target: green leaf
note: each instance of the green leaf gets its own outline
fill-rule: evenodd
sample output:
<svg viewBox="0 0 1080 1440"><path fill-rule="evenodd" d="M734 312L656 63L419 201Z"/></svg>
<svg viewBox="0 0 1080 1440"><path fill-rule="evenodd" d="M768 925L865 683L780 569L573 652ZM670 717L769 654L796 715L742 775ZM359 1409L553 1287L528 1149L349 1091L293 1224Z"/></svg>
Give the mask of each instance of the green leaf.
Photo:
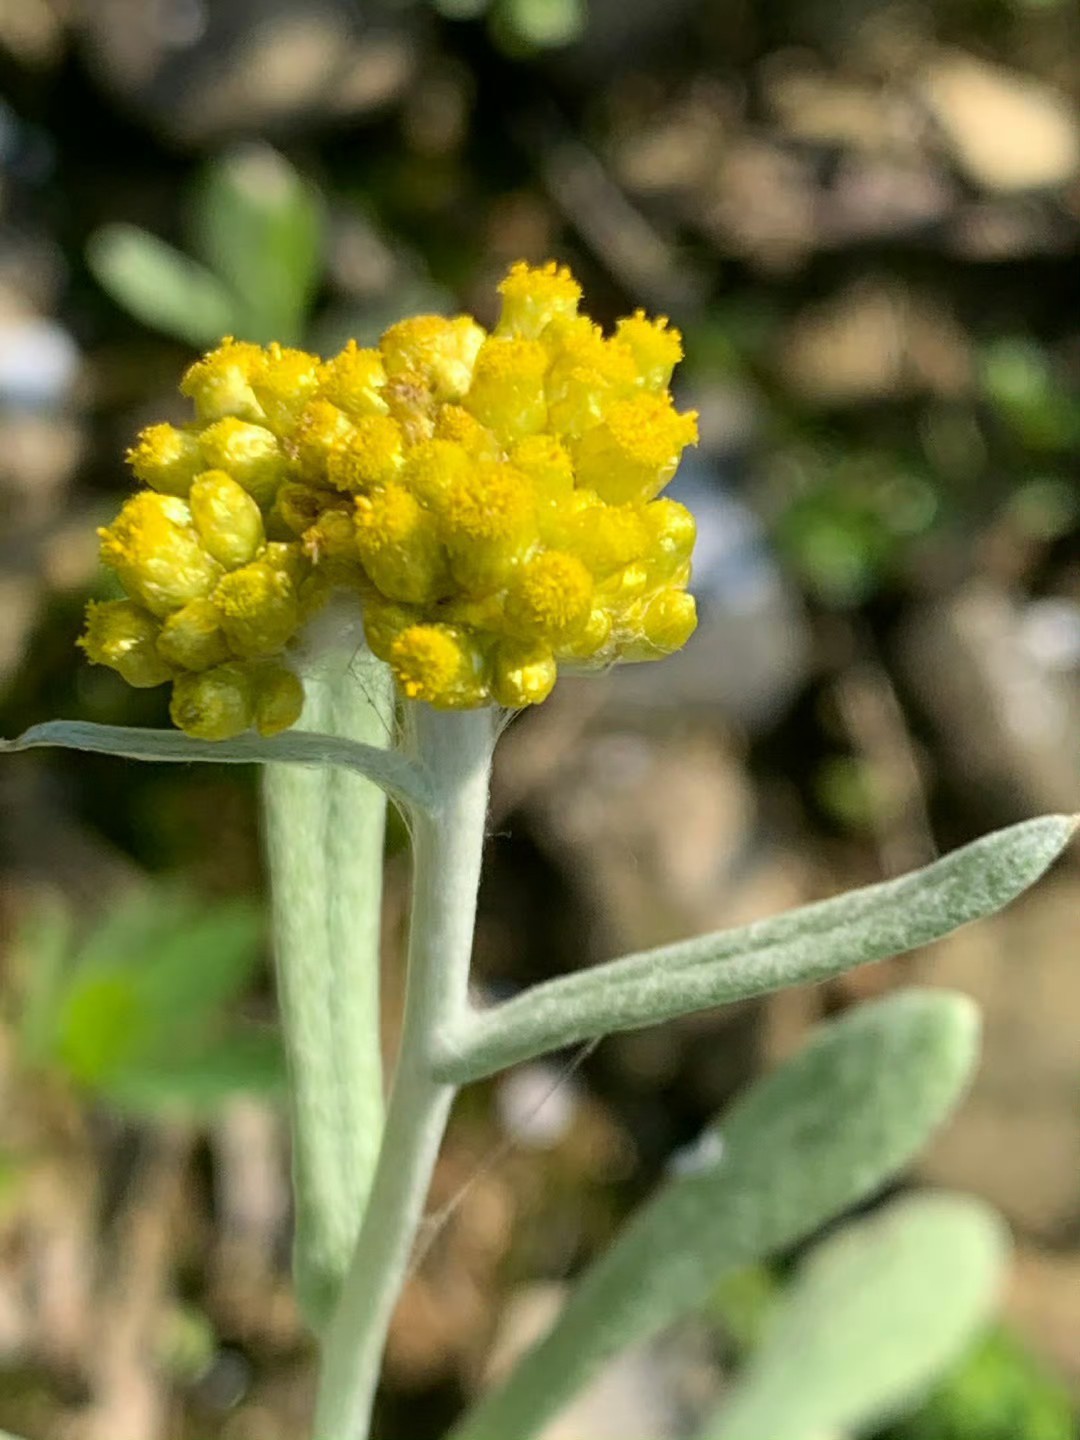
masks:
<svg viewBox="0 0 1080 1440"><path fill-rule="evenodd" d="M777 1310L765 1341L719 1414L701 1432L700 1440L760 1440L766 1436L810 1440L821 1433L863 1431L912 1406L957 1359L996 1306L1008 1255L1008 1237L997 1214L970 1196L924 1195L901 1199L874 1217L850 1225L815 1250Z"/></svg>
<svg viewBox="0 0 1080 1440"><path fill-rule="evenodd" d="M704 1305L723 1276L787 1246L872 1193L909 1161L954 1105L972 1071L977 1049L977 1014L968 999L943 992L909 991L863 1007L820 1029L806 1049L778 1071L757 1082L733 1108L718 1132L707 1132L695 1163L665 1183L579 1282L549 1334L521 1362L505 1383L482 1399L453 1433L455 1440L528 1440L617 1352L652 1335L682 1315Z"/></svg>
<svg viewBox="0 0 1080 1440"><path fill-rule="evenodd" d="M119 974L97 974L83 982L75 981L59 1007L53 1057L74 1081L93 1089L125 1063L147 1038L147 1029L133 978Z"/></svg>
<svg viewBox="0 0 1080 1440"><path fill-rule="evenodd" d="M282 156L265 144L248 144L231 151L209 165L195 196L193 237L197 253L227 285L239 301L242 313L235 330L240 338L263 343L274 340L289 344L302 340L309 309L320 277L322 250L322 210L317 195Z"/></svg>
<svg viewBox="0 0 1080 1440"><path fill-rule="evenodd" d="M87 264L100 284L122 308L146 325L199 347L216 343L225 334L236 328L238 317L237 305L226 287L209 270L146 231L128 224L111 224L94 231L87 244Z"/></svg>
<svg viewBox="0 0 1080 1440"><path fill-rule="evenodd" d="M189 1055L161 1054L122 1066L98 1087L101 1094L120 1109L155 1118L175 1114L198 1117L210 1114L235 1095L244 1094L276 1097L285 1091L285 1069L283 1053L277 1034L267 1031L237 1030Z"/></svg>
<svg viewBox="0 0 1080 1440"><path fill-rule="evenodd" d="M146 761L181 763L282 763L312 766L339 765L357 772L377 784L402 805L430 806L432 793L426 774L402 755L378 747L330 735L291 731L267 739L248 733L227 741L202 741L175 730L157 730L74 721L52 721L31 727L13 740L0 740L0 754L53 746Z"/></svg>
<svg viewBox="0 0 1080 1440"><path fill-rule="evenodd" d="M587 14L584 0L500 0L495 12L496 35L503 40L511 51L526 50L538 50L568 45L581 37L586 28Z"/></svg>
<svg viewBox="0 0 1080 1440"><path fill-rule="evenodd" d="M52 1055L77 1082L101 1090L127 1067L157 1063L158 1056L181 1057L204 1045L219 1031L226 1007L249 982L261 955L263 925L258 908L244 901L204 903L155 891L121 903L91 935L68 973L57 1005Z"/></svg>
<svg viewBox="0 0 1080 1440"><path fill-rule="evenodd" d="M943 937L963 925L997 911L1036 881L1067 845L1078 823L1074 817L1048 816L992 833L919 871L743 927L653 949L548 981L501 1005L470 1016L457 1031L444 1035L439 1077L461 1084L545 1053L606 1034L655 1024L681 1015L795 985L822 981L861 964L896 955Z"/></svg>
<svg viewBox="0 0 1080 1440"><path fill-rule="evenodd" d="M72 983L76 986L101 977L121 979L135 987L140 1013L158 1037L175 1036L204 1027L241 993L254 974L262 952L264 926L260 908L244 899L210 903L157 890L126 901L94 932L80 952Z"/></svg>
<svg viewBox="0 0 1080 1440"><path fill-rule="evenodd" d="M1016 1337L1000 1325L988 1330L949 1374L917 1413L887 1432L887 1440L1077 1440L1074 1411L1066 1385L1040 1360L1031 1355Z"/></svg>

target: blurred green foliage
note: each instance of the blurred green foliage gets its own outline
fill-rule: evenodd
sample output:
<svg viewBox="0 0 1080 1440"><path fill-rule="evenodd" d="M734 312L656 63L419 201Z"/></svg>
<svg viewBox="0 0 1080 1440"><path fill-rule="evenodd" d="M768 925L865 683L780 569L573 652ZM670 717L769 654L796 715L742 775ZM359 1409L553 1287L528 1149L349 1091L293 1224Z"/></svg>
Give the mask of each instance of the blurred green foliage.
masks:
<svg viewBox="0 0 1080 1440"><path fill-rule="evenodd" d="M22 1066L60 1076L78 1089L135 1114L206 1113L235 1091L274 1093L283 1085L283 1065L276 1033L234 1021L231 1008L254 978L263 952L263 924L258 908L244 901L207 902L157 889L119 903L84 939L76 939L72 916L56 902L39 905L23 928L16 951L21 958L13 1020Z"/></svg>
<svg viewBox="0 0 1080 1440"><path fill-rule="evenodd" d="M568 45L580 37L584 31L588 16L585 0L432 0L434 8L447 19L466 20L486 16L493 39L508 54L521 56L537 51Z"/></svg>
<svg viewBox="0 0 1080 1440"><path fill-rule="evenodd" d="M226 332L249 342L294 344L302 339L323 268L323 217L320 196L279 153L265 145L248 145L228 151L208 164L196 180L186 208L194 258L136 226L110 223L91 234L87 249L88 264L100 284L120 306L143 323L199 348L215 344Z"/></svg>
<svg viewBox="0 0 1080 1440"><path fill-rule="evenodd" d="M828 607L846 609L863 603L897 571L910 544L928 534L941 515L941 501L931 472L883 446L858 448L825 443L802 445L773 457L773 487L784 495L774 527L774 538L781 554L811 594Z"/></svg>
<svg viewBox="0 0 1080 1440"><path fill-rule="evenodd" d="M1031 1357L1008 1330L998 1326L982 1337L918 1412L906 1422L883 1433L879 1440L1073 1440L1076 1430L1069 1396L1062 1385Z"/></svg>

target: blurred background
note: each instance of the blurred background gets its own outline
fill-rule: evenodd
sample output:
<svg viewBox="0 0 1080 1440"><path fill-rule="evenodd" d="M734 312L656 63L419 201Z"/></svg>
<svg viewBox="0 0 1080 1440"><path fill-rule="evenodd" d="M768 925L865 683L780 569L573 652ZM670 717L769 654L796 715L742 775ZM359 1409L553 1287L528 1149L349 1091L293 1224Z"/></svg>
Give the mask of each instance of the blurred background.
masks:
<svg viewBox="0 0 1080 1440"><path fill-rule="evenodd" d="M1071 0L770 0L0 0L0 734L52 717L165 724L164 699L81 663L73 647L86 598L102 593L94 532L130 487L121 455L141 424L179 416L178 373L224 331L328 351L418 309L494 313L494 283L512 259L568 261L601 321L640 306L670 314L687 339L679 400L700 410L702 438L672 489L698 513L699 633L679 658L559 689L508 731L499 752L475 973L490 996L631 949L755 917L908 869L990 828L1045 810L1080 810L1080 11ZM0 1423L39 1440L289 1440L304 1429L315 1372L289 1287L287 1155L266 948L255 775L229 767L146 767L82 754L34 752L0 766ZM403 1299L389 1351L379 1433L428 1438L546 1321L566 1284L739 1086L797 1046L821 1015L911 980L967 990L985 1011L986 1057L964 1110L904 1184L944 1184L989 1197L1012 1223L1019 1253L1001 1319L891 1440L1066 1440L1077 1433L1080 1372L1080 982L1075 960L1080 877L1074 859L1008 913L920 954L827 985L609 1040L572 1069L532 1065L461 1098L431 1201L454 1205ZM755 1342L787 1264L738 1276L703 1316L621 1365L558 1435L650 1440L681 1434ZM385 955L392 1046L408 868L401 825L390 827Z"/></svg>

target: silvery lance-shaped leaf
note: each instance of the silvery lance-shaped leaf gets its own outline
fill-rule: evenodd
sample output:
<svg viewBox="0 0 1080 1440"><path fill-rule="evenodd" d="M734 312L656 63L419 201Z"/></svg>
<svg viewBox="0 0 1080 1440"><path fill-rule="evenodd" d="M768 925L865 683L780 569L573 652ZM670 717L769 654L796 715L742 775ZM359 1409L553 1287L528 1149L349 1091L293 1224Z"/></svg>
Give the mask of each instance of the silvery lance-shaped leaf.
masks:
<svg viewBox="0 0 1080 1440"><path fill-rule="evenodd" d="M916 1403L957 1358L992 1313L998 1299L1008 1254L1008 1239L1002 1220L983 1203L965 1196L924 1194L898 1200L871 1218L855 1222L821 1245L804 1265L773 1318L764 1343L716 1417L703 1428L698 1440L760 1440L767 1436L809 1440L823 1433L861 1433Z"/></svg>
<svg viewBox="0 0 1080 1440"><path fill-rule="evenodd" d="M506 1003L470 1016L459 1030L445 1036L440 1076L458 1083L478 1079L535 1056L613 1032L647 1026L688 1013L799 984L821 981L861 964L897 955L940 938L961 926L999 910L1039 878L1067 844L1075 830L1076 817L1047 816L992 833L916 872L745 926L645 951L542 983Z"/></svg>
<svg viewBox="0 0 1080 1440"><path fill-rule="evenodd" d="M216 275L186 255L141 228L124 224L111 224L96 230L87 244L87 262L96 279L112 298L143 324L199 347L216 343L225 334L236 328L239 311L236 301Z"/></svg>
<svg viewBox="0 0 1080 1440"><path fill-rule="evenodd" d="M453 1433L453 1440L528 1440L614 1355L702 1305L723 1275L793 1243L879 1188L909 1161L957 1100L971 1072L977 1051L978 1016L969 1000L950 993L911 990L865 1006L821 1028L806 1049L774 1073L758 1081L731 1109L712 1145L699 1146L699 1163L668 1180L578 1283L549 1334L528 1353L505 1382L483 1398Z"/></svg>
<svg viewBox="0 0 1080 1440"><path fill-rule="evenodd" d="M211 742L195 739L177 730L156 730L72 721L51 721L30 728L14 740L0 740L0 755L40 747L59 747L113 755L129 759L181 763L251 763L343 766L365 776L402 804L426 807L432 799L426 775L402 754L339 737L291 730L268 739L247 733L232 740Z"/></svg>

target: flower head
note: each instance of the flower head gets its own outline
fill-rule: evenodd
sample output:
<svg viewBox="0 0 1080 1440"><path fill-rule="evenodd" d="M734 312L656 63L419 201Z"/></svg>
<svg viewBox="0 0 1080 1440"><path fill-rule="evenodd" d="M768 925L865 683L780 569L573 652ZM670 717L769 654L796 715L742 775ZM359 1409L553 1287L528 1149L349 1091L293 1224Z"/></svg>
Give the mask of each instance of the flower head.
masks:
<svg viewBox="0 0 1080 1440"><path fill-rule="evenodd" d="M548 696L560 672L660 657L682 646L695 627L694 604L686 590L695 526L688 510L660 494L696 433L696 416L676 411L667 387L682 350L678 331L637 311L608 336L578 311L581 289L565 267L516 264L501 283L502 315L491 335L469 317L418 316L389 327L376 350L349 344L329 361L276 345L261 347L228 339L190 368L180 385L196 412L189 425L150 425L127 456L143 486L101 533L103 561L115 571L128 598L91 606L82 645L92 662L109 665L136 687L172 682L174 722L190 734L216 740L254 726L268 735L296 723L304 695L289 666L290 647L314 611L336 590L355 603L372 651L389 664L404 696L443 708L534 705Z"/></svg>

